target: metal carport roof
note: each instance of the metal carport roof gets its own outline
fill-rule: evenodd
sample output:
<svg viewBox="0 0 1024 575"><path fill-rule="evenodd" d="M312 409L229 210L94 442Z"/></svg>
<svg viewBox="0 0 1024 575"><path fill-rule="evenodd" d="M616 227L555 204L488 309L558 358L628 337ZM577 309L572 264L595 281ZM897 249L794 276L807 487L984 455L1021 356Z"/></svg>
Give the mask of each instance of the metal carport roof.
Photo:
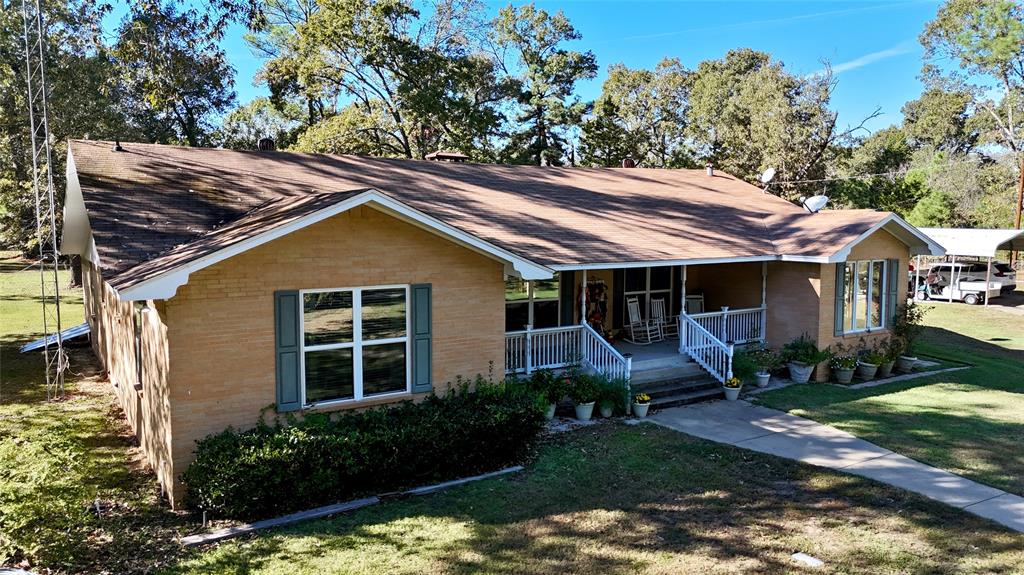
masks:
<svg viewBox="0 0 1024 575"><path fill-rule="evenodd" d="M917 228L922 232L944 247L947 255L976 257L985 258L995 257L997 250L1015 250L1024 251L1024 230L1008 229L978 229L956 228Z"/></svg>

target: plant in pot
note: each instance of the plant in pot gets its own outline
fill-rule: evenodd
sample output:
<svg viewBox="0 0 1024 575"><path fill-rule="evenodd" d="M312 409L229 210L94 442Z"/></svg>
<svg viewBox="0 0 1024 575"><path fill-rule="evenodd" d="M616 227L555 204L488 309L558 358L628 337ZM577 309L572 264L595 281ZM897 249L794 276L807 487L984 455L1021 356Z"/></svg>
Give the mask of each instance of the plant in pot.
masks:
<svg viewBox="0 0 1024 575"><path fill-rule="evenodd" d="M902 354L904 347L902 340L895 336L885 338L880 342L879 347L883 360L879 367L876 377L881 378L886 378L890 376L896 361Z"/></svg>
<svg viewBox="0 0 1024 575"><path fill-rule="evenodd" d="M591 419L595 403L599 395L599 388L594 377L589 374L583 373L578 373L573 379L570 385L569 395L575 405L575 411L576 419L583 421L587 421Z"/></svg>
<svg viewBox="0 0 1024 575"><path fill-rule="evenodd" d="M787 366L791 380L795 383L807 383L816 365L831 358L831 353L829 349L819 350L814 341L805 333L798 338L788 343L783 347L782 356Z"/></svg>
<svg viewBox="0 0 1024 575"><path fill-rule="evenodd" d="M555 375L550 369L539 369L531 374L529 382L530 388L537 394L545 408L545 418L549 420L553 419L557 403L562 400L566 393L566 389L565 380L561 377Z"/></svg>
<svg viewBox="0 0 1024 575"><path fill-rule="evenodd" d="M766 387L770 380L771 372L782 366L782 360L778 353L768 348L760 348L751 352L751 356L754 364L757 370L754 375L757 387L762 388Z"/></svg>
<svg viewBox="0 0 1024 575"><path fill-rule="evenodd" d="M634 396L633 405L633 411L638 418L643 418L647 416L651 401L651 397L645 393L639 393Z"/></svg>
<svg viewBox="0 0 1024 575"><path fill-rule="evenodd" d="M736 401L742 388L742 382L738 377L733 377L728 379L723 383L722 388L727 401Z"/></svg>
<svg viewBox="0 0 1024 575"><path fill-rule="evenodd" d="M621 404L623 400L623 386L617 381L601 375L594 376L598 386L598 397L597 402L601 416L605 418L609 418L613 416L616 406Z"/></svg>
<svg viewBox="0 0 1024 575"><path fill-rule="evenodd" d="M858 359L856 351L838 342L829 363L829 365L838 383L843 384L847 384L851 383L854 373L857 367Z"/></svg>
<svg viewBox="0 0 1024 575"><path fill-rule="evenodd" d="M859 358L857 366L857 376L867 381L874 379L877 373L878 367L884 360L884 357L876 345L869 345L861 338L861 349L859 352Z"/></svg>
<svg viewBox="0 0 1024 575"><path fill-rule="evenodd" d="M917 357L913 355L914 343L924 330L923 318L927 310L913 302L909 302L898 307L894 316L894 320L891 330L893 335L901 340L903 345L902 354L895 359L895 369L900 372L905 373L911 372L917 362Z"/></svg>

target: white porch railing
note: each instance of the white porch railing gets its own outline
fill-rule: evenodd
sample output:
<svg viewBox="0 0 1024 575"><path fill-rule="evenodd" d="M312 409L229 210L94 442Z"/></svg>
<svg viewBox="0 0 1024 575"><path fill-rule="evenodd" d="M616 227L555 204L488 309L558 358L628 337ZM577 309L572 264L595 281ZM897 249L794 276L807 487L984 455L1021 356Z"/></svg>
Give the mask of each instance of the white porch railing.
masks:
<svg viewBox="0 0 1024 575"><path fill-rule="evenodd" d="M582 324L555 328L533 329L529 326L524 330L506 333L505 357L506 373L524 373L529 374L538 369L556 369L578 364L588 367L611 378L629 378L631 369L631 358L626 358L602 337L591 326Z"/></svg>
<svg viewBox="0 0 1024 575"><path fill-rule="evenodd" d="M714 335L692 316L683 313L679 317L680 347L681 351L685 351L690 357L721 383L733 376L732 369L732 363L734 348L733 343L725 343Z"/></svg>
<svg viewBox="0 0 1024 575"><path fill-rule="evenodd" d="M740 344L758 341L763 342L766 318L766 308L763 306L755 308L747 308L731 310L727 307L723 307L721 311L709 312L689 315L695 322L720 341Z"/></svg>

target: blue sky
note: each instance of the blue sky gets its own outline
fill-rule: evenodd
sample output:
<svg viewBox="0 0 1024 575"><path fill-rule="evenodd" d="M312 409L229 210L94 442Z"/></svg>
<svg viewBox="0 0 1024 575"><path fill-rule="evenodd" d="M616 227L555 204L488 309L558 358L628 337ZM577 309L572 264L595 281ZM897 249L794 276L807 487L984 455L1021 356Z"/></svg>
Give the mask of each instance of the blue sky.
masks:
<svg viewBox="0 0 1024 575"><path fill-rule="evenodd" d="M922 92L918 78L922 50L916 39L924 26L936 13L939 1L867 1L706 2L680 1L562 1L535 2L548 11L562 10L584 37L574 48L593 50L601 70L597 78L579 85L578 91L585 100L597 97L608 65L621 62L628 66L651 68L664 57L678 57L690 69L703 60L722 57L730 48L747 47L771 53L796 74L809 74L821 69L823 60L831 62L838 81L832 104L839 113L840 126L857 123L880 107L882 115L866 124L872 131L901 121L900 107ZM237 71L236 86L240 103L266 93L265 87L254 85L253 78L261 63L244 43L242 27L232 27L222 44ZM487 2L488 10L493 13L508 2Z"/></svg>

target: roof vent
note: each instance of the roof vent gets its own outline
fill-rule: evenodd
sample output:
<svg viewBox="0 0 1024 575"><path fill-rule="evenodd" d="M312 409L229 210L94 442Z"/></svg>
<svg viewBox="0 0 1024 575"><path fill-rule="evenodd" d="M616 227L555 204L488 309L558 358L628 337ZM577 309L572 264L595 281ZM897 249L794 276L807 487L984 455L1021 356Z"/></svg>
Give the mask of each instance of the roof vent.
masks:
<svg viewBox="0 0 1024 575"><path fill-rule="evenodd" d="M713 164L709 162L705 165L706 175L710 177L714 175L714 171Z"/></svg>
<svg viewBox="0 0 1024 575"><path fill-rule="evenodd" d="M636 164L635 160L628 156L622 160L622 168L635 168Z"/></svg>
<svg viewBox="0 0 1024 575"><path fill-rule="evenodd" d="M257 145L257 149L260 151L275 151L276 147L274 139L267 137L263 137L258 140Z"/></svg>
<svg viewBox="0 0 1024 575"><path fill-rule="evenodd" d="M119 139L115 139L115 144L112 150L116 152L120 152L124 150L119 141Z"/></svg>
<svg viewBox="0 0 1024 575"><path fill-rule="evenodd" d="M457 151L442 151L429 152L425 157L425 159L430 161L462 163L469 160L469 156Z"/></svg>

